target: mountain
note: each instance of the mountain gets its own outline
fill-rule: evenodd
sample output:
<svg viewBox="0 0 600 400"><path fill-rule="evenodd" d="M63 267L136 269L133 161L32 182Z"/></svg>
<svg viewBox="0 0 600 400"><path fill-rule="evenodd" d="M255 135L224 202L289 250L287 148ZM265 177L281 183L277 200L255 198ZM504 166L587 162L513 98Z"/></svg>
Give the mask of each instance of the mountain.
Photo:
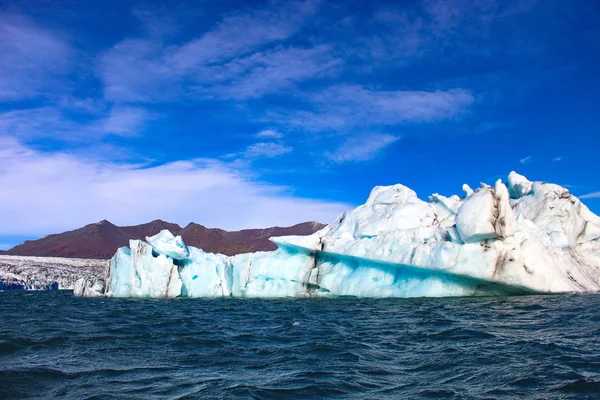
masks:
<svg viewBox="0 0 600 400"><path fill-rule="evenodd" d="M309 235L324 227L326 225L315 222L307 222L288 227L274 227L263 229L249 229L230 232L219 229L211 229L195 223L190 223L179 232L186 244L204 249L208 251L222 253L227 255L231 255L248 252L276 250L277 246L268 239L273 236L302 235Z"/></svg>
<svg viewBox="0 0 600 400"><path fill-rule="evenodd" d="M58 234L53 234L37 240L29 240L9 250L4 254L27 256L46 256L76 258L106 259L111 258L119 247L128 245L129 239L143 239L147 236L152 236L164 229L168 229L175 235L181 235L187 245L201 248L208 252L217 252L230 255L248 252L273 250L277 247L267 239L272 236L301 235L310 235L326 225L315 222L307 222L288 227L274 227L263 229L249 229L238 231L227 231L216 228L208 228L196 223L190 223L184 229L178 225L160 220L156 220L145 224L121 227L113 224L106 220L87 225L78 229Z"/></svg>

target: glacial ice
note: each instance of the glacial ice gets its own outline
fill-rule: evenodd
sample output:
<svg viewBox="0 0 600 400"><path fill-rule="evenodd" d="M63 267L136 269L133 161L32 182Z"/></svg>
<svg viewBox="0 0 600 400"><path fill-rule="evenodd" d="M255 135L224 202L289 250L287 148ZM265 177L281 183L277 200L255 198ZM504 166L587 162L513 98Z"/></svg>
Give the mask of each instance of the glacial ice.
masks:
<svg viewBox="0 0 600 400"><path fill-rule="evenodd" d="M95 285L100 295L104 292L104 286L102 281L107 273L109 262L105 260L26 256L0 255L0 290L9 290L13 289L26 290L67 290L75 289L75 283L79 280L87 282L90 288Z"/></svg>
<svg viewBox="0 0 600 400"><path fill-rule="evenodd" d="M505 185L500 179L492 186L483 184L476 191L463 184L464 197L432 194L427 202L420 200L414 191L400 184L374 188L365 204L346 212L325 228L309 236L291 236L270 238L278 247L276 251L241 254L229 257L186 246L181 238L164 231L144 241L131 239L129 247L120 248L111 261L106 282L78 282L75 294L86 296L174 298L179 297L325 297L331 296L396 297L498 295L535 293L589 292L600 290L600 219L566 189L558 185L531 181L512 171Z"/></svg>
<svg viewBox="0 0 600 400"><path fill-rule="evenodd" d="M189 255L189 250L180 236L175 237L169 230L163 230L155 235L150 237L146 237L146 242L151 245L155 252L166 256L176 260L181 260L186 259Z"/></svg>

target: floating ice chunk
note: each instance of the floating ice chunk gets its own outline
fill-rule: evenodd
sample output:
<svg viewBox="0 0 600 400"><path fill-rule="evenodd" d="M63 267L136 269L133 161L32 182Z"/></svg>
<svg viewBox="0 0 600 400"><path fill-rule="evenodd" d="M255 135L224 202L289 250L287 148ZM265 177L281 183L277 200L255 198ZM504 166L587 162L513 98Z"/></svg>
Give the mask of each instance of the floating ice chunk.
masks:
<svg viewBox="0 0 600 400"><path fill-rule="evenodd" d="M150 244L156 253L164 255L177 260L181 260L187 258L189 255L189 250L180 236L174 236L170 231L166 229L151 237L146 237L146 241Z"/></svg>
<svg viewBox="0 0 600 400"><path fill-rule="evenodd" d="M93 281L89 279L83 278L79 278L74 284L73 292L75 296L86 297L102 297L104 294L104 281L100 280Z"/></svg>

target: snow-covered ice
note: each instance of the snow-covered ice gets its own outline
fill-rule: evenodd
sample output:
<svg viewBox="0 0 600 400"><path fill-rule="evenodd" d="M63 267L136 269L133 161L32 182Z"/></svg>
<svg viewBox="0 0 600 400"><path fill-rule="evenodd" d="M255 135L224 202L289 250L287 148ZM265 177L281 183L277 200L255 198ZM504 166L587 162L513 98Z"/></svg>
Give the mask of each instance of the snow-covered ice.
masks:
<svg viewBox="0 0 600 400"><path fill-rule="evenodd" d="M427 202L419 199L414 191L400 184L374 188L365 204L343 214L331 224L310 236L291 236L270 238L278 247L276 251L242 254L230 257L186 246L181 238L164 231L144 241L130 240L130 246L119 249L111 261L106 284L81 280L75 294L123 297L234 297L336 296L391 297L497 295L535 293L586 292L600 291L600 219L566 189L557 185L531 181L512 171L505 185L500 179L492 186L483 184L476 191L463 184L464 197L432 194Z"/></svg>

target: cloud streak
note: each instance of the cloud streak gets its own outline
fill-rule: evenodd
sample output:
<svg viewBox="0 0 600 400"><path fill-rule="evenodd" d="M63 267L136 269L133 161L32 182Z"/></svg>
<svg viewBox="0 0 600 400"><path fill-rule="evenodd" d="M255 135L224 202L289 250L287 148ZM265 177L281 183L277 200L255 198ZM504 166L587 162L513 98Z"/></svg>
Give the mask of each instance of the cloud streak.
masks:
<svg viewBox="0 0 600 400"><path fill-rule="evenodd" d="M332 50L331 46L321 45L310 48L288 47L280 47L262 52L255 53L247 57L236 59L226 64L218 66L213 65L204 67L196 76L197 83L204 87L197 89L201 92L224 99L242 100L259 98L267 94L280 92L291 88L298 82L325 76L332 76L337 72L336 67L340 66L342 61L331 55Z"/></svg>
<svg viewBox="0 0 600 400"><path fill-rule="evenodd" d="M363 135L351 138L347 140L334 152L329 152L326 154L329 159L336 163L367 161L372 159L379 155L385 148L396 142L399 138L395 136L386 134L374 133L373 134Z"/></svg>
<svg viewBox="0 0 600 400"><path fill-rule="evenodd" d="M600 198L600 192L594 192L590 193L579 196L580 199L587 199L596 198Z"/></svg>
<svg viewBox="0 0 600 400"><path fill-rule="evenodd" d="M145 109L137 107L121 106L114 106L110 111L107 117L99 123L99 128L104 132L108 134L113 134L121 136L130 136L140 132L144 126L149 117L149 114Z"/></svg>
<svg viewBox="0 0 600 400"><path fill-rule="evenodd" d="M169 101L183 95L187 96L204 97L208 95L222 98L241 99L253 98L287 87L294 82L317 74L335 63L328 55L326 47L263 49L293 36L316 11L316 2L307 1L280 3L272 7L227 14L213 28L202 35L178 45L166 45L155 39L128 38L118 43L99 58L98 69L104 85L104 97L110 101L129 102L152 102Z"/></svg>
<svg viewBox="0 0 600 400"><path fill-rule="evenodd" d="M518 161L522 164L526 164L530 162L532 158L532 156L527 156L523 158Z"/></svg>
<svg viewBox="0 0 600 400"><path fill-rule="evenodd" d="M96 141L108 135L131 137L141 133L145 127L147 122L157 117L140 107L124 106L113 106L107 112L102 107L85 105L76 107L94 107L75 110L86 118L80 121L68 117L66 111L70 111L68 107L43 107L0 112L0 136L18 137L24 140L31 141L42 139L50 139L63 142L73 142Z"/></svg>
<svg viewBox="0 0 600 400"><path fill-rule="evenodd" d="M54 32L36 26L28 19L17 15L0 12L0 101L19 100L29 99L35 96L50 93L54 89L60 86L60 80L70 70L73 52L67 42Z"/></svg>
<svg viewBox="0 0 600 400"><path fill-rule="evenodd" d="M262 138L279 139L283 138L283 134L275 130L271 129L267 129L261 131L256 134L256 137Z"/></svg>
<svg viewBox="0 0 600 400"><path fill-rule="evenodd" d="M271 158L278 157L285 154L292 152L293 150L291 147L285 146L279 143L267 142L261 142L248 146L246 150L244 151L242 156L245 158L249 158L251 159L264 157Z"/></svg>
<svg viewBox="0 0 600 400"><path fill-rule="evenodd" d="M465 111L475 100L474 96L466 89L452 89L445 91L415 91L393 90L376 90L357 85L337 85L306 96L311 108L302 110L282 111L271 113L271 117L279 123L302 128L312 131L328 129L333 130L340 130L353 127L363 127L377 125L388 125L432 122L449 119L458 116Z"/></svg>

